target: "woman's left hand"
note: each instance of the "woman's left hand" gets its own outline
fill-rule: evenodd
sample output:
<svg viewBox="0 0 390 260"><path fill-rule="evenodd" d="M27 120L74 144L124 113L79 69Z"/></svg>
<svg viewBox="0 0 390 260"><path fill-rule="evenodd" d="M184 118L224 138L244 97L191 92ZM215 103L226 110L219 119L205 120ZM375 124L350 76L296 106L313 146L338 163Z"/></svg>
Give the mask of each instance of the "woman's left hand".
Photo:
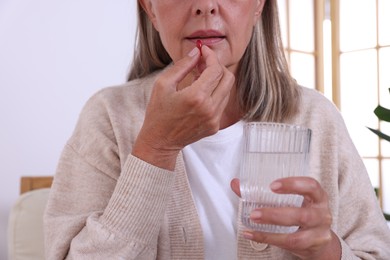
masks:
<svg viewBox="0 0 390 260"><path fill-rule="evenodd" d="M248 230L244 232L244 237L251 240L261 243L271 244L289 251L302 259L340 259L341 255L341 246L338 238L331 229L332 219L331 213L328 204L328 195L318 182L314 179L309 177L290 177L277 180L270 185L273 192L283 194L301 194L304 198L303 204L301 208L288 207L282 208L264 208L252 210L250 217L253 222L288 226L298 226L300 227L296 232L288 234L281 234L260 232ZM234 179L231 184L233 191L240 197L239 179Z"/></svg>

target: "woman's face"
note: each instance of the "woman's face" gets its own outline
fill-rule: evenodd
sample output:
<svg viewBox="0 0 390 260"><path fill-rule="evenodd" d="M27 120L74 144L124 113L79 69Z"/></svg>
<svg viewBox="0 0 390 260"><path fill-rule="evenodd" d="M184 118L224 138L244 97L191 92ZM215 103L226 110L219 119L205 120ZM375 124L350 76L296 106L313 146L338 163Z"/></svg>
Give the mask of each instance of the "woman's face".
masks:
<svg viewBox="0 0 390 260"><path fill-rule="evenodd" d="M250 40L254 26L261 14L262 9L266 0L140 0L155 28L159 33L163 44L165 48L174 62L182 58L196 46L196 41L201 39L203 44L208 46L216 52L221 64L224 65L234 71L246 48Z"/></svg>

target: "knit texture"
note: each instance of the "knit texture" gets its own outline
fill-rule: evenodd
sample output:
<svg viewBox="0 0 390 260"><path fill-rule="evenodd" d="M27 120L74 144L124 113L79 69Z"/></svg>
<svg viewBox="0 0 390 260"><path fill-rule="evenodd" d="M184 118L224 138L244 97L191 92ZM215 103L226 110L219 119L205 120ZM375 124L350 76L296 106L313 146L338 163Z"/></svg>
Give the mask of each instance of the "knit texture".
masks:
<svg viewBox="0 0 390 260"><path fill-rule="evenodd" d="M178 156L175 170L171 172L151 165L131 155L131 150L143 122L145 111L157 73L143 79L135 80L120 86L105 88L94 95L86 104L81 114L75 130L64 149L58 165L44 218L45 232L46 259L203 259L203 242L202 231L186 174L182 154ZM390 259L390 231L385 222L363 163L350 138L343 120L335 106L315 90L301 88L302 96L298 115L286 122L305 126L312 129L312 138L310 156L310 175L319 181L328 194L333 221L332 228L339 238L342 248L342 259ZM242 235L244 228L237 219L237 238L238 254L237 259L297 259L288 252L273 246L268 246L264 251L258 251Z"/></svg>

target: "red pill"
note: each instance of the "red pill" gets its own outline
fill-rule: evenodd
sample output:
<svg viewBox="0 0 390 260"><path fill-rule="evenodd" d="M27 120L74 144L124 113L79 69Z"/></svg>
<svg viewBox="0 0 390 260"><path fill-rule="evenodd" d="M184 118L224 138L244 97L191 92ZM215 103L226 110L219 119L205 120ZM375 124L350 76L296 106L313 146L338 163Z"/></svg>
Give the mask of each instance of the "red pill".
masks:
<svg viewBox="0 0 390 260"><path fill-rule="evenodd" d="M202 47L203 44L201 40L197 40L196 43L196 45L200 52L201 56L202 56L202 49L201 51Z"/></svg>

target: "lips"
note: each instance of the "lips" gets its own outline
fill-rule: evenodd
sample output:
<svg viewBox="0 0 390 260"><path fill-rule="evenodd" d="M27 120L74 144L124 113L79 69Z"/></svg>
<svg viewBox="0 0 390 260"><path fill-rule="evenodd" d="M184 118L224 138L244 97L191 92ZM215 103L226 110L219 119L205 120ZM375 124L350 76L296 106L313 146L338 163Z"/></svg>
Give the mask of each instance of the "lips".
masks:
<svg viewBox="0 0 390 260"><path fill-rule="evenodd" d="M225 35L218 31L214 30L200 30L191 34L190 36L186 37L186 39L187 39L195 43L196 43L197 40L201 40L203 44L208 45L212 45L217 43L225 39L226 37Z"/></svg>

